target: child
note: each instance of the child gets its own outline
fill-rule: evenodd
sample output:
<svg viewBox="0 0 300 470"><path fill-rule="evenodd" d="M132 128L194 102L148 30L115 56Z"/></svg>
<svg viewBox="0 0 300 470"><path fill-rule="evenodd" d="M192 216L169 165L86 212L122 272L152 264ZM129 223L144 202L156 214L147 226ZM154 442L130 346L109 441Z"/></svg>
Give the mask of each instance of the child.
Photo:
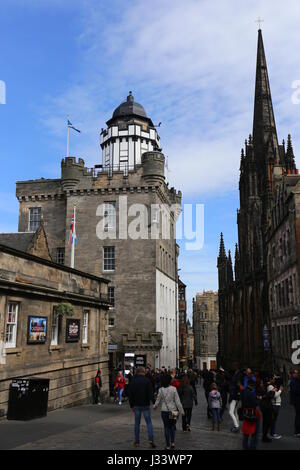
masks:
<svg viewBox="0 0 300 470"><path fill-rule="evenodd" d="M220 426L221 420L220 411L222 407L222 399L220 394L217 389L217 386L214 382L211 386L211 390L208 397L209 408L211 409L212 413L212 419L213 423L212 430L215 431L215 427L216 421L218 424L218 431L221 431Z"/></svg>

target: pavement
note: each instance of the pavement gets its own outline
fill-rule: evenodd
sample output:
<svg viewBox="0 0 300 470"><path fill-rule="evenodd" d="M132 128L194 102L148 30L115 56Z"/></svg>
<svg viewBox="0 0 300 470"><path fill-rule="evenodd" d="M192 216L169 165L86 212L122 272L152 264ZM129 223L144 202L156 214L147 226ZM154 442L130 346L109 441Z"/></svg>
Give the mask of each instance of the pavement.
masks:
<svg viewBox="0 0 300 470"><path fill-rule="evenodd" d="M9 421L5 419L0 421L0 449L31 450L134 450L133 444L134 438L134 415L127 402L120 405L112 403L106 403L102 405L88 405L71 408L61 409L48 413L47 417L28 421ZM206 415L206 402L202 387L198 385L198 406L193 409L191 432L182 433L181 426L181 419L177 422L176 442L176 450L239 450L242 446L242 435L229 432L232 425L227 411L225 411L221 432L211 432L211 424ZM277 432L282 435L282 439L273 441L269 444L260 443L259 448L270 450L300 450L300 439L293 436L294 411L292 407L285 403L281 410L278 421ZM158 450L163 450L165 446L163 427L159 410L152 411L155 442ZM145 424L142 417L141 428L141 439L140 450L149 449Z"/></svg>

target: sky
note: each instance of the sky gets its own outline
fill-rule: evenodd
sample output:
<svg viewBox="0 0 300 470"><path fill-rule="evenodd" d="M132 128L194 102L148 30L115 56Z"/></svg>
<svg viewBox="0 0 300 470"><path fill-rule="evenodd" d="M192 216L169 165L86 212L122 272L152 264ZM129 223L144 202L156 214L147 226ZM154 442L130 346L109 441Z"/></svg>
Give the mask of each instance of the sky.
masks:
<svg viewBox="0 0 300 470"><path fill-rule="evenodd" d="M187 251L184 240L180 241L179 275L187 286L188 310L191 316L193 295L204 290L217 289L217 260L220 231L224 233L225 247L233 252L237 238L236 213L239 203L238 185L240 153L246 139L252 130L257 38L257 17L263 18L262 28L279 141L291 133L297 162L297 150L300 146L299 125L299 107L293 98L295 82L300 79L299 38L300 10L298 0L226 0L153 0L149 2L142 0L63 0L1 0L0 31L0 84L6 84L6 104L0 104L0 157L1 171L0 204L0 232L17 231L18 205L15 195L15 183L19 180L60 177L60 159L66 155L66 114L82 134L72 133L70 140L70 154L82 157L89 168L102 162L98 134L116 108L132 89L136 101L142 104L154 123L162 122L159 132L164 154L168 156L170 185L182 191L184 204L204 204L204 247L196 251Z"/></svg>

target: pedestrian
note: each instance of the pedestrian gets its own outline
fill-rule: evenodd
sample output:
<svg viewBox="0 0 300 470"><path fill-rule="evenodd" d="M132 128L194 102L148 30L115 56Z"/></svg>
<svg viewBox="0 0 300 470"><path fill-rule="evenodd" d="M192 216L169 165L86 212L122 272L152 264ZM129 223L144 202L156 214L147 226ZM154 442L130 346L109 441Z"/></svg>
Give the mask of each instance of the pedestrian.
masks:
<svg viewBox="0 0 300 470"><path fill-rule="evenodd" d="M123 395L126 383L126 381L123 375L122 371L119 371L116 379L114 388L117 394L118 399L119 401L119 405L122 405L122 395Z"/></svg>
<svg viewBox="0 0 300 470"><path fill-rule="evenodd" d="M257 393L259 397L260 401L260 409L262 413L262 442L267 443L271 443L272 439L267 434L271 434L272 418L272 414L273 410L272 405L272 400L274 397L274 391L268 391L268 387L269 383L264 383L262 379L257 386Z"/></svg>
<svg viewBox="0 0 300 470"><path fill-rule="evenodd" d="M191 419L192 415L193 403L197 406L197 395L190 382L189 378L186 373L182 378L178 389L178 393L182 406L184 410L184 414L182 417L182 429L184 432L191 431Z"/></svg>
<svg viewBox="0 0 300 470"><path fill-rule="evenodd" d="M179 412L184 416L184 411L179 398L177 390L175 387L171 386L171 376L169 374L162 376L162 386L159 390L158 395L156 401L154 405L155 410L161 402L161 415L164 426L164 430L166 443L166 450L175 449L175 442L176 422Z"/></svg>
<svg viewBox="0 0 300 470"><path fill-rule="evenodd" d="M101 400L101 392L102 384L101 371L99 368L94 379L94 384L93 388L94 392L94 403L100 405L102 404L100 400Z"/></svg>
<svg viewBox="0 0 300 470"><path fill-rule="evenodd" d="M211 417L211 409L210 409L208 400L209 394L211 390L211 386L214 381L212 371L204 370L202 376L203 374L203 385L205 396L207 403L207 418L210 419Z"/></svg>
<svg viewBox="0 0 300 470"><path fill-rule="evenodd" d="M180 385L180 381L178 377L177 370L173 368L170 372L171 380L171 386L175 387L178 391L178 389Z"/></svg>
<svg viewBox="0 0 300 470"><path fill-rule="evenodd" d="M272 409L272 413L271 434L271 438L274 439L280 439L282 436L276 433L276 425L281 406L281 396L283 389L282 385L278 387L276 384L275 377L268 386L267 389L268 393L273 392L274 394L272 399L271 397Z"/></svg>
<svg viewBox="0 0 300 470"><path fill-rule="evenodd" d="M208 397L209 406L211 410L212 414L212 431L215 431L215 426L217 422L219 432L221 429L221 417L220 413L222 406L222 400L221 395L217 388L217 384L213 383L211 386L211 390Z"/></svg>
<svg viewBox="0 0 300 470"><path fill-rule="evenodd" d="M231 432L235 433L239 432L239 418L237 410L238 409L238 405L240 398L240 371L236 371L233 377L232 378L229 388L229 415L231 418L233 422L233 427L231 428Z"/></svg>
<svg viewBox="0 0 300 470"><path fill-rule="evenodd" d="M292 377L290 383L290 389L291 403L294 407L295 411L295 437L300 438L300 383L299 370L295 369L292 372Z"/></svg>
<svg viewBox="0 0 300 470"><path fill-rule="evenodd" d="M153 428L151 419L150 402L154 403L153 388L149 379L145 376L146 372L144 367L138 367L137 370L136 375L130 382L128 389L129 404L135 415L134 437L135 436L134 446L139 448L140 442L140 428L141 416L143 414L147 427L149 443L151 448L155 448L153 433Z"/></svg>
<svg viewBox="0 0 300 470"><path fill-rule="evenodd" d="M255 382L252 378L248 378L247 383L247 387L241 391L242 411L243 422L242 426L243 440L243 449L248 451L249 447L249 438L251 435L250 446L250 450L256 450L258 443L259 423L261 419L261 416L257 408L258 402L255 389Z"/></svg>
<svg viewBox="0 0 300 470"><path fill-rule="evenodd" d="M222 418L227 406L228 396L228 385L227 378L225 372L225 371L221 366L216 377L216 383L222 399L222 406L220 412L220 416L222 420Z"/></svg>

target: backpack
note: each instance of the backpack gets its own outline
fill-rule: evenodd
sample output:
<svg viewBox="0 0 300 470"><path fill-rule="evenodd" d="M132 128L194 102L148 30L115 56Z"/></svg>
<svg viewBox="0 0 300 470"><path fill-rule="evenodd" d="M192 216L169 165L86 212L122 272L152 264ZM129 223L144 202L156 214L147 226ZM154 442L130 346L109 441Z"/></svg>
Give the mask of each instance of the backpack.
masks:
<svg viewBox="0 0 300 470"><path fill-rule="evenodd" d="M248 422L252 423L257 422L257 418L256 411L254 408L244 408L243 411L243 419L247 421Z"/></svg>

